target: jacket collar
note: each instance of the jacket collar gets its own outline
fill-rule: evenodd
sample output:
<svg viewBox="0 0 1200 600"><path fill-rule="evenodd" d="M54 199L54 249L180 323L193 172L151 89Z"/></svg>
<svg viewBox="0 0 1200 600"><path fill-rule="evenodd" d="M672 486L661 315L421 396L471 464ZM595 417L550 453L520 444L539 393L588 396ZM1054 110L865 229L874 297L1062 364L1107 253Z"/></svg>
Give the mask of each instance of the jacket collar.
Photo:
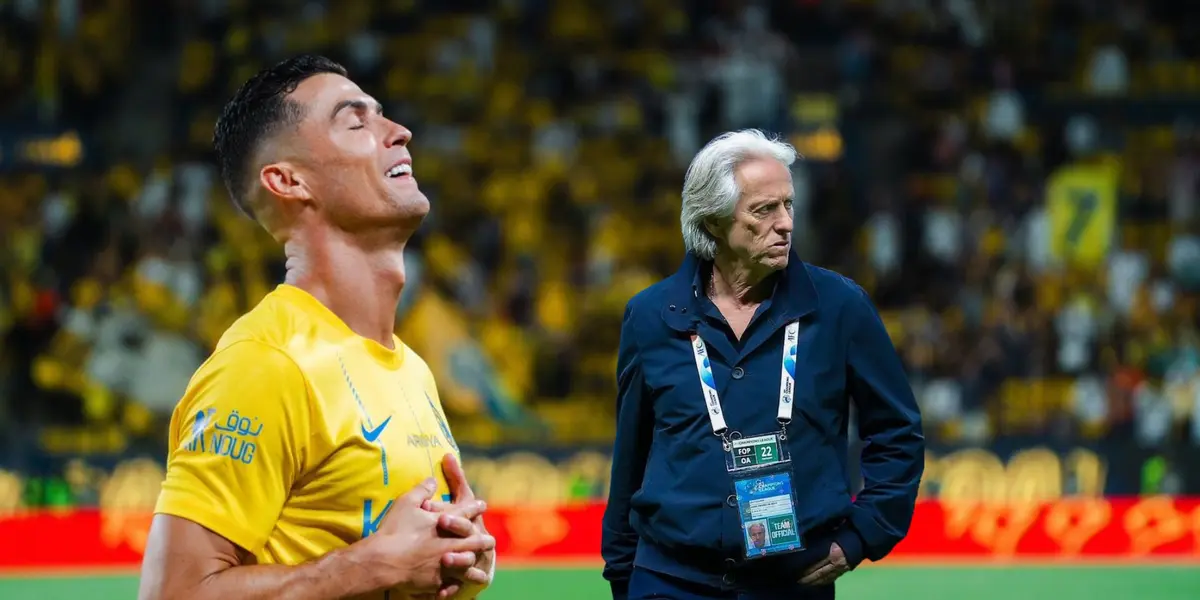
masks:
<svg viewBox="0 0 1200 600"><path fill-rule="evenodd" d="M695 332L702 317L702 298L706 293L703 282L705 273L711 268L711 262L702 259L688 251L678 271L667 279L668 284L661 312L664 322L672 329L682 332ZM805 265L793 252L771 299L770 319L772 328L808 315L817 309L819 301L817 291Z"/></svg>

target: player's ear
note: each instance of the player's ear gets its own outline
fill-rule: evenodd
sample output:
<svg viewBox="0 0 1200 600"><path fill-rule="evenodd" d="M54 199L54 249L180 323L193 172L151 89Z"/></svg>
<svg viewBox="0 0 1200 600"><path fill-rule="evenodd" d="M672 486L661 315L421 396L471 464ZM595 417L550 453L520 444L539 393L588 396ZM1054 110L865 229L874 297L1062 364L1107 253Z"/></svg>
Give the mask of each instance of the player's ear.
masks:
<svg viewBox="0 0 1200 600"><path fill-rule="evenodd" d="M292 165L286 162L266 164L260 171L260 180L264 188L277 197L286 200L308 201L312 199L312 195L305 181L304 175Z"/></svg>

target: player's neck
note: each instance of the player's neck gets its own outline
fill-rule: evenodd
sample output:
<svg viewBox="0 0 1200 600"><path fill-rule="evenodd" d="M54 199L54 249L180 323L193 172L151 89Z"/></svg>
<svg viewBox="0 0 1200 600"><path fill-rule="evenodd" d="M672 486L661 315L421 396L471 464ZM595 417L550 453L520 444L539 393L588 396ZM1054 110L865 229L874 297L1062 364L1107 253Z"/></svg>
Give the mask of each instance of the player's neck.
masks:
<svg viewBox="0 0 1200 600"><path fill-rule="evenodd" d="M286 283L305 290L328 308L360 336L373 340L390 349L394 347L394 336L396 308L405 282L404 252L405 240L369 245L343 234L331 232L316 234L295 234L283 245L286 257Z"/></svg>

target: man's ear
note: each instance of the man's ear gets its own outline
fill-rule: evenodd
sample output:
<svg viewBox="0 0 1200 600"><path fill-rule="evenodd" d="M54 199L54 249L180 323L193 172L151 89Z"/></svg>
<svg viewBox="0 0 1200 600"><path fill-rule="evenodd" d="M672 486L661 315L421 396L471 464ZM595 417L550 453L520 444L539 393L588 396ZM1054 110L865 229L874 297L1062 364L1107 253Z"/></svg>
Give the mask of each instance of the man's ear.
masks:
<svg viewBox="0 0 1200 600"><path fill-rule="evenodd" d="M719 220L715 218L709 218L704 220L703 225L704 229L713 237L719 240L723 237Z"/></svg>
<svg viewBox="0 0 1200 600"><path fill-rule="evenodd" d="M260 181L264 188L277 197L284 200L301 201L312 200L311 192L306 184L304 174L288 162L279 162L266 165L260 170Z"/></svg>

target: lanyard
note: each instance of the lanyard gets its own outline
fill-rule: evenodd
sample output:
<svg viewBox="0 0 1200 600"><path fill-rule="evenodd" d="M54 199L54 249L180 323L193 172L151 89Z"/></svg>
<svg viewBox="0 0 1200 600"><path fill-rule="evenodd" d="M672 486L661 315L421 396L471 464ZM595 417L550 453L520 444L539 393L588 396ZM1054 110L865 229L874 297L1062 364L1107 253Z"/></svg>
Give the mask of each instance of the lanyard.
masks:
<svg viewBox="0 0 1200 600"><path fill-rule="evenodd" d="M799 321L792 321L786 327L781 362L781 378L777 416L779 423L784 426L791 421L795 388L794 382L798 344ZM714 434L723 438L728 429L713 376L706 346L698 334L692 334L692 349L701 385L705 398L706 407Z"/></svg>

